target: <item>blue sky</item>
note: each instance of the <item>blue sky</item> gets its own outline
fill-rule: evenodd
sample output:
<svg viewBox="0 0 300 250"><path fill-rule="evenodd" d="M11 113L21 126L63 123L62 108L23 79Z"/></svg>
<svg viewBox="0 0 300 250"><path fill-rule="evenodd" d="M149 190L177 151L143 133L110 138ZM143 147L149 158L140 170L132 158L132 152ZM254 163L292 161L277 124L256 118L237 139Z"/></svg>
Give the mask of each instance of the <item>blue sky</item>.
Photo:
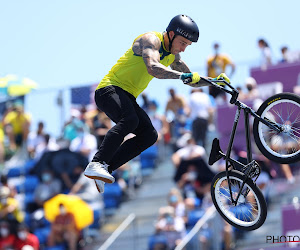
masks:
<svg viewBox="0 0 300 250"><path fill-rule="evenodd" d="M31 0L23 1L19 0L9 1L0 0L0 77L9 74L15 74L21 77L28 77L35 81L39 84L39 89L27 96L26 109L33 115L33 129L39 120L45 120L47 130L56 136L59 132L60 116L69 117L68 110L69 95L65 90L66 104L66 110L62 115L56 105L56 98L58 89L66 89L71 86L83 85L100 81L117 60L130 46L134 38L140 34L149 31L164 31L170 20L174 16L182 13L191 16L198 24L200 31L200 38L198 43L191 46L182 55L183 60L189 65L192 71L197 71L205 76L205 60L212 51L212 43L218 40L221 44L221 51L228 53L237 65L236 73L231 80L236 84L241 84L248 75L248 67L255 64L259 57L259 51L256 44L258 38L263 37L268 41L276 61L280 56L279 50L282 45L287 45L292 50L299 50L300 35L298 31L300 2L296 0L281 1L277 0L269 1L256 0L250 1L220 1L176 1L133 1L59 0L45 1ZM158 99L162 110L167 96L167 90L172 86L184 95L188 95L190 89L176 80L158 80L154 79L146 91L150 97Z"/></svg>

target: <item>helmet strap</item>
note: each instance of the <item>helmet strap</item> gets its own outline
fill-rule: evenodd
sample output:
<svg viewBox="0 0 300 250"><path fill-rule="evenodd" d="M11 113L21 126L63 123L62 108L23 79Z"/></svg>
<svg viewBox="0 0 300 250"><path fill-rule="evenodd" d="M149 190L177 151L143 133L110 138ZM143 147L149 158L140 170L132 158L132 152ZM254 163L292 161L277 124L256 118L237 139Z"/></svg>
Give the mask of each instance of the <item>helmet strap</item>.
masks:
<svg viewBox="0 0 300 250"><path fill-rule="evenodd" d="M176 35L174 33L174 36L172 40L170 38L169 33L167 30L167 34L169 41L169 52L171 52L171 49L173 41L174 40Z"/></svg>

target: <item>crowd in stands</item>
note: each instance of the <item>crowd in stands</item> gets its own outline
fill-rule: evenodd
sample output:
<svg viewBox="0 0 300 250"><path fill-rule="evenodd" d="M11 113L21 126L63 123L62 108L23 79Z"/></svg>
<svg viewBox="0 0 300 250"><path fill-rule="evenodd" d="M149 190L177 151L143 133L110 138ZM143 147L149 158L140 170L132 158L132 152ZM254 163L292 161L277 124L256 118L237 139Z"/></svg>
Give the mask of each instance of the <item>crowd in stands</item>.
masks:
<svg viewBox="0 0 300 250"><path fill-rule="evenodd" d="M226 95L211 88L206 91L202 89L191 89L190 96L186 97L177 94L176 89L172 88L163 114L158 113L158 103L144 92L142 96L142 107L148 114L158 134L157 143L113 173L116 182L108 187L104 194L99 194L93 180L86 178L83 174L84 169L95 153L106 133L112 126L110 119L100 110L89 110L85 107L70 110L70 119L65 123L61 138L53 138L42 121L38 122L36 131L32 130L31 117L24 109L23 103L19 101L7 103L5 112L2 117L0 129L0 167L1 171L0 200L0 249L51 249L55 246L59 249L78 249L83 238L93 235L92 230L99 230L104 217L114 212L123 201L134 196L135 189L141 185L143 178L167 155L163 152L167 146L171 151L170 157L174 166L173 180L174 186L166 197L166 205L160 208L155 226L155 233L150 239L149 249L173 249L212 204L210 196L210 184L216 172L224 169L224 163L219 163L213 168L207 165L207 160L211 143L207 137L208 133L217 131L216 120L216 110L219 105L228 101ZM45 204L58 194L76 195L90 206L94 215L94 223L85 229L78 229L74 217L62 204L58 204L57 213L52 221L48 220L44 210ZM270 179L284 177L291 183L296 181L289 165L283 163L275 170L266 158L257 153L257 159L261 164L263 172L257 182L267 197L267 185ZM215 53L207 59L207 75L213 77L231 68L230 77L235 71L235 65L228 55L220 53L220 44L216 43L213 47ZM244 86L240 87L240 100L260 102L255 78L247 78ZM211 249L212 239L212 228L208 225L200 231L196 244L201 244L202 249ZM222 220L224 249L230 249L234 235L234 229ZM263 67L272 63L271 52L265 39L260 39L258 43L263 55ZM286 63L294 61L289 55L288 48L284 46L280 63ZM241 150L236 152L236 156L241 162L245 157L245 152Z"/></svg>
<svg viewBox="0 0 300 250"><path fill-rule="evenodd" d="M140 169L142 159L136 158L130 164L126 164L113 173L116 180L103 195L99 193L93 180L85 177L83 171L95 153L112 123L108 117L100 110L72 109L70 113L70 118L64 125L61 137L53 138L46 130L46 125L42 121L38 122L36 130L31 130L31 115L25 112L23 102L17 101L7 104L6 111L3 115L0 132L1 138L0 222L3 228L0 232L0 249L22 249L21 244L32 247L27 249L78 249L84 245L85 238L97 236L104 220L115 212L122 202L129 198L134 196L136 189L141 185L143 176ZM52 220L48 219L44 206L60 193L78 197L89 205L94 215L94 222L85 229L78 229L73 216L63 204L57 204L57 214ZM156 103L149 103L149 115L159 131L161 124L156 119L160 121L160 117L156 113ZM154 155L158 153L150 148L151 162L147 158L147 152L143 158L145 169L153 168L155 162ZM20 238L18 232L19 228L22 233Z"/></svg>
<svg viewBox="0 0 300 250"><path fill-rule="evenodd" d="M300 52L298 51L293 51L289 50L288 46L284 45L280 49L281 58L276 62L273 55L272 50L269 44L264 38L260 38L258 41L258 46L261 51L260 67L265 70L268 66L278 64L287 63L291 63L295 62L300 61Z"/></svg>

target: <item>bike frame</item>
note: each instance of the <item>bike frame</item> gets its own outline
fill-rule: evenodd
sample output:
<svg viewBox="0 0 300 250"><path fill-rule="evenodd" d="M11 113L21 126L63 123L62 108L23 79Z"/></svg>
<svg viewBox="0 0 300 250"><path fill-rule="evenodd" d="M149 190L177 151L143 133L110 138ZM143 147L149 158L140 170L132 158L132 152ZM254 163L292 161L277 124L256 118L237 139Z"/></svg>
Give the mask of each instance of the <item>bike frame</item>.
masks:
<svg viewBox="0 0 300 250"><path fill-rule="evenodd" d="M233 127L231 132L230 139L226 153L220 152L226 162L226 170L227 180L229 184L230 195L233 204L236 205L241 194L243 188L246 182L250 177L248 175L250 172L252 167L256 164L259 165L253 160L252 155L251 140L250 136L249 115L254 117L264 124L278 132L281 132L281 128L275 124L271 123L257 115L255 111L245 104L237 100L239 93L236 89L224 80L212 80L200 78L202 79L200 80L208 82L211 85L231 95L230 103L237 106L236 114L235 115ZM237 128L241 113L242 109L244 113L244 120L246 137L247 155L247 166L231 158L230 157ZM245 177L236 198L235 200L232 195L231 184L229 180L229 169L231 165L234 170L235 169L234 164L239 166L246 171L244 172ZM224 88L216 83L221 83L225 84ZM226 85L231 89L225 89ZM255 182L258 176L254 181ZM260 174L260 168L259 171Z"/></svg>

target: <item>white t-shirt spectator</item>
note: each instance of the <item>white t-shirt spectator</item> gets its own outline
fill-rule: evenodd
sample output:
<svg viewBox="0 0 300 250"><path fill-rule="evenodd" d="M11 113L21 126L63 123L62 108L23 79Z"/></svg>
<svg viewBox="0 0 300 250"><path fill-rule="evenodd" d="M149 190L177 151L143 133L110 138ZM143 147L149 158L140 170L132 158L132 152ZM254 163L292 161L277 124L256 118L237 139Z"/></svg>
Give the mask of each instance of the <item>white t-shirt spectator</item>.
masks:
<svg viewBox="0 0 300 250"><path fill-rule="evenodd" d="M197 118L202 118L207 120L209 117L209 109L213 107L211 100L208 94L207 94L203 92L195 92L191 94L189 100L189 106L191 111L190 116L191 119L194 120Z"/></svg>
<svg viewBox="0 0 300 250"><path fill-rule="evenodd" d="M87 133L85 133L81 136L79 136L75 138L71 141L70 147L69 147L71 151L76 152L86 151L86 150L88 151L88 155L85 156L88 157L89 161L91 161L95 154L97 150L97 140L95 136L91 134Z"/></svg>
<svg viewBox="0 0 300 250"><path fill-rule="evenodd" d="M197 145L190 144L178 150L176 153L182 160L187 160L191 158L198 157L204 157L206 153L204 147Z"/></svg>
<svg viewBox="0 0 300 250"><path fill-rule="evenodd" d="M33 149L37 150L36 149L38 146L46 143L45 138L43 134L37 134L37 132L33 131L29 133L27 141L27 147Z"/></svg>

